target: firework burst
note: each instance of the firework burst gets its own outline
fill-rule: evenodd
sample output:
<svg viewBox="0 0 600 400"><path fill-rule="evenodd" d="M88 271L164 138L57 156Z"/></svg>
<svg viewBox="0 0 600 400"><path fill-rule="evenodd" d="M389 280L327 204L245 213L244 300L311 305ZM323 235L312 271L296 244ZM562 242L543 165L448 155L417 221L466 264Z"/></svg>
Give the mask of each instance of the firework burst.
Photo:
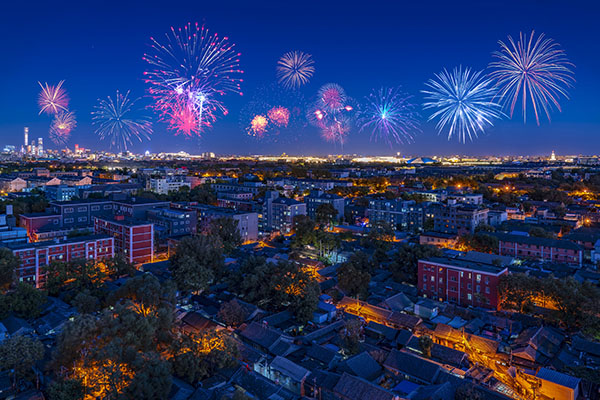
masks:
<svg viewBox="0 0 600 400"><path fill-rule="evenodd" d="M96 128L96 133L101 140L109 140L111 148L115 148L121 151L127 150L134 140L150 139L152 132L152 125L150 119L144 115L135 117L141 110L134 106L139 99L129 99L129 91L124 95L117 91L114 100L109 96L105 99L99 99L98 104L92 113L92 123Z"/></svg>
<svg viewBox="0 0 600 400"><path fill-rule="evenodd" d="M169 123L169 128L188 136L198 135L215 122L218 115L224 115L228 112L219 97L229 93L241 93L240 85L242 80L239 76L244 72L239 69L239 54L229 42L227 37L220 38L217 34L212 34L203 26L187 24L186 26L177 30L173 28L162 43L151 37L153 54L145 54L144 59L151 67L150 71L145 72L145 79L149 86L149 92L154 98L154 108L162 120ZM197 125L196 129L189 126L193 118Z"/></svg>
<svg viewBox="0 0 600 400"><path fill-rule="evenodd" d="M307 83L315 72L314 63L311 55L300 51L287 52L278 60L276 70L279 83L287 88L295 89Z"/></svg>
<svg viewBox="0 0 600 400"><path fill-rule="evenodd" d="M63 111L56 114L52 122L51 129L55 129L59 133L66 135L69 135L71 132L77 125L75 113L71 111Z"/></svg>
<svg viewBox="0 0 600 400"><path fill-rule="evenodd" d="M39 114L46 113L51 115L55 115L62 111L68 111L69 98L66 91L62 86L65 81L60 81L56 86L50 85L46 82L43 86L40 82L37 83L41 86L41 91L39 95L38 102L40 109Z"/></svg>
<svg viewBox="0 0 600 400"><path fill-rule="evenodd" d="M321 130L321 135L326 141L343 144L351 129L352 123L352 118L356 112L356 107L351 99L348 98L343 88L336 84L330 83L322 86L318 92L316 102L308 110L306 115L309 122Z"/></svg>
<svg viewBox="0 0 600 400"><path fill-rule="evenodd" d="M341 110L346 106L347 98L344 89L340 86L333 83L328 84L324 85L319 89L318 96L318 100L325 109L329 112L337 112Z"/></svg>
<svg viewBox="0 0 600 400"><path fill-rule="evenodd" d="M263 138L266 133L268 128L269 122L266 116L262 115L256 115L251 121L247 131L249 135L255 137L259 138Z"/></svg>
<svg viewBox="0 0 600 400"><path fill-rule="evenodd" d="M553 40L544 38L544 34L540 34L536 40L533 30L529 38L521 33L516 44L512 37L508 36L508 44L500 41L501 50L492 54L498 60L491 63L490 67L494 69L490 77L496 80L496 85L499 91L499 95L503 102L509 109L511 119L520 96L524 122L526 122L527 107L529 102L533 110L537 124L540 124L539 113L542 109L550 122L550 113L553 105L561 112L559 101L562 95L568 99L567 89L574 83L573 71L569 68L573 65L568 61L565 54Z"/></svg>
<svg viewBox="0 0 600 400"><path fill-rule="evenodd" d="M359 120L360 130L371 130L371 140L383 139L391 148L393 140L399 144L409 143L413 141L413 132L419 131L418 124L419 115L414 106L410 101L411 97L402 92L399 88L382 88L377 91L375 89L369 96L365 98L365 104L359 115Z"/></svg>
<svg viewBox="0 0 600 400"><path fill-rule="evenodd" d="M463 70L460 66L451 73L446 70L436 75L436 79L432 79L427 82L428 90L423 90L428 102L424 103L424 109L435 109L434 113L429 117L429 121L438 119L437 128L440 133L444 128L448 127L448 139L458 136L460 142L466 142L467 138L471 140L488 127L493 126L493 120L500 118L504 115L501 110L501 106L492 100L496 93L490 80L484 78L481 71L472 73L469 67Z"/></svg>
<svg viewBox="0 0 600 400"><path fill-rule="evenodd" d="M281 106L277 106L270 109L267 113L269 120L278 127L287 127L289 123L290 117L290 111L286 108Z"/></svg>

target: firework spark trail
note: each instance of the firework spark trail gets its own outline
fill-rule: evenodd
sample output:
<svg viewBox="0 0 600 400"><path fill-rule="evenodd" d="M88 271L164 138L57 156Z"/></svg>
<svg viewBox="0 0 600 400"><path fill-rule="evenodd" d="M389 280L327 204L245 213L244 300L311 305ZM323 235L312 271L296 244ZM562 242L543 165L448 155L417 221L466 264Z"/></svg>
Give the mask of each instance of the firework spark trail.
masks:
<svg viewBox="0 0 600 400"><path fill-rule="evenodd" d="M68 111L69 98L66 91L62 86L64 82L61 80L56 86L50 85L46 82L43 86L39 81L38 83L42 89L39 95L38 102L40 109L39 114L46 113L51 115L53 114L57 114L62 111Z"/></svg>
<svg viewBox="0 0 600 400"><path fill-rule="evenodd" d="M527 105L530 101L538 125L540 124L539 113L542 109L550 122L550 113L553 105L561 112L559 101L561 95L568 99L568 94L566 89L574 83L573 71L569 68L573 65L568 61L564 52L552 39L544 39L544 34L540 34L534 41L535 34L533 30L529 38L521 33L516 44L512 37L508 36L508 44L500 41L501 50L492 54L498 60L491 63L490 67L494 69L490 76L494 80L499 91L499 96L503 102L510 110L510 117L512 118L516 104L521 96L523 118L526 123Z"/></svg>
<svg viewBox="0 0 600 400"><path fill-rule="evenodd" d="M365 104L360 112L358 121L361 131L366 130L371 130L371 139L376 141L380 138L383 140L391 147L393 141L399 144L408 143L414 141L413 132L419 131L419 115L414 106L410 101L411 97L402 92L399 88L381 88L378 90L373 90L371 94L365 98Z"/></svg>
<svg viewBox="0 0 600 400"><path fill-rule="evenodd" d="M292 51L284 54L278 61L276 71L278 80L280 84L289 89L296 89L307 83L315 72L314 63L311 55L300 51Z"/></svg>
<svg viewBox="0 0 600 400"><path fill-rule="evenodd" d="M238 76L244 72L239 69L239 54L234 49L234 45L230 44L227 37L220 38L217 34L212 34L203 26L187 24L186 26L177 30L172 27L170 33L166 34L164 44L151 37L153 54L146 54L143 59L150 64L151 70L145 72L145 80L149 85L149 92L155 100L153 107L163 121L169 122L169 128L189 136L198 135L215 122L218 114L225 115L227 111L222 101L216 98L229 93L241 93L241 80ZM197 128L192 128L189 124L192 119L191 113L196 114Z"/></svg>
<svg viewBox="0 0 600 400"><path fill-rule="evenodd" d="M114 100L109 96L105 99L99 99L99 103L94 108L92 115L92 123L96 128L96 133L101 140L109 140L111 148L116 148L121 151L128 149L134 138L141 142L144 139L149 140L152 133L152 124L149 118L143 115L135 116L142 110L134 107L139 98L131 100L129 97L129 91L124 95L117 91Z"/></svg>
<svg viewBox="0 0 600 400"><path fill-rule="evenodd" d="M484 78L481 71L472 73L470 69L460 67L454 69L451 73L445 70L435 75L437 79L431 79L426 84L430 89L421 91L427 95L428 102L424 103L424 108L437 110L428 118L429 121L440 118L436 126L440 133L444 128L448 127L448 139L458 136L460 142L465 143L467 138L471 140L488 127L493 126L493 120L504 116L501 110L501 106L492 101L496 93L490 80Z"/></svg>

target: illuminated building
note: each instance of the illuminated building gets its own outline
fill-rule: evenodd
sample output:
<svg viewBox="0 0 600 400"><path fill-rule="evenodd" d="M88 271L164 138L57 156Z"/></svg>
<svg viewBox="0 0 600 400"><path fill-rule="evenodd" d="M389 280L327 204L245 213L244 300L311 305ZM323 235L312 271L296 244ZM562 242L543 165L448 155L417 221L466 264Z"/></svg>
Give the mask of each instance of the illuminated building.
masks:
<svg viewBox="0 0 600 400"><path fill-rule="evenodd" d="M154 228L153 224L148 222L139 220L121 215L113 216L93 216L95 233L102 233L113 237L114 241L115 253L124 255L127 260L134 264L138 264L148 262L152 262L154 258Z"/></svg>
<svg viewBox="0 0 600 400"><path fill-rule="evenodd" d="M113 257L114 255L114 243L113 238L106 235L91 235L93 236L77 237L68 239L60 240L31 243L22 243L8 244L8 246L21 261L21 265L16 271L17 279L22 282L28 282L34 284L38 288L43 287L45 280L45 267L54 261L68 262L79 259L96 260Z"/></svg>
<svg viewBox="0 0 600 400"><path fill-rule="evenodd" d="M498 297L498 285L500 277L508 273L508 268L503 266L497 266L491 263L475 262L462 259L453 259L442 257L436 257L425 260L418 260L418 285L419 293L435 300L446 301L464 306L473 306L497 309L499 304Z"/></svg>

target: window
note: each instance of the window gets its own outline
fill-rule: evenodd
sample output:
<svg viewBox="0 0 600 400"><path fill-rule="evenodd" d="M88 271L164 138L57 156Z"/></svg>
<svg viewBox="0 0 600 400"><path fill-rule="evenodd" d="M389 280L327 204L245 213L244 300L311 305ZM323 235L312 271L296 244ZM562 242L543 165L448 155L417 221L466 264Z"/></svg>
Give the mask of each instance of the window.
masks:
<svg viewBox="0 0 600 400"><path fill-rule="evenodd" d="M78 212L85 212L87 211L87 207L83 206L85 207L78 207Z"/></svg>
<svg viewBox="0 0 600 400"><path fill-rule="evenodd" d="M427 284L423 284L423 290L427 290Z"/></svg>
<svg viewBox="0 0 600 400"><path fill-rule="evenodd" d="M468 283L467 285L467 289L469 289L470 291L471 287L471 283Z"/></svg>
<svg viewBox="0 0 600 400"><path fill-rule="evenodd" d="M479 282L481 281L481 274L477 274L476 277L476 281Z"/></svg>
<svg viewBox="0 0 600 400"><path fill-rule="evenodd" d="M70 207L69 208L65 208L64 212L67 213L73 213L74 209Z"/></svg>
<svg viewBox="0 0 600 400"><path fill-rule="evenodd" d="M485 292L486 294L490 294L490 288L489 287L485 287Z"/></svg>
<svg viewBox="0 0 600 400"><path fill-rule="evenodd" d="M67 218L63 221L66 223L71 223L73 222L73 218Z"/></svg>
<svg viewBox="0 0 600 400"><path fill-rule="evenodd" d="M430 281L435 282L435 278L432 274L431 279L432 280Z"/></svg>
<svg viewBox="0 0 600 400"><path fill-rule="evenodd" d="M461 279L464 275L464 273L462 270L460 273L460 274Z"/></svg>
<svg viewBox="0 0 600 400"><path fill-rule="evenodd" d="M467 294L467 298L468 300L472 300L472 296L469 292L469 294Z"/></svg>
<svg viewBox="0 0 600 400"><path fill-rule="evenodd" d="M443 279L441 276L439 279L439 283L443 283Z"/></svg>
<svg viewBox="0 0 600 400"><path fill-rule="evenodd" d="M112 205L108 204L110 205L104 205L104 210L108 210L112 209Z"/></svg>
<svg viewBox="0 0 600 400"><path fill-rule="evenodd" d="M427 280L427 275L423 275L423 281L426 282Z"/></svg>
<svg viewBox="0 0 600 400"><path fill-rule="evenodd" d="M100 206L94 205L96 206L91 206L91 211L98 211L100 210Z"/></svg>
<svg viewBox="0 0 600 400"><path fill-rule="evenodd" d="M480 293L480 285L476 285L476 292L479 293Z"/></svg>
<svg viewBox="0 0 600 400"><path fill-rule="evenodd" d="M488 285L489 283L489 277L486 276L485 279L485 284Z"/></svg>

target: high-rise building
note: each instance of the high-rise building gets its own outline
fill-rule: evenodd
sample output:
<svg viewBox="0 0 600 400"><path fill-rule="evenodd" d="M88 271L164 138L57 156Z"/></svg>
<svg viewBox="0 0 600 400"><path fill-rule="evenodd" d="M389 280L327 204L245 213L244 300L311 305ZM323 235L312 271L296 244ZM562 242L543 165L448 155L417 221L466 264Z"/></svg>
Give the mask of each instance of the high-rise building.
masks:
<svg viewBox="0 0 600 400"><path fill-rule="evenodd" d="M43 138L38 138L38 146L37 150L38 152L38 156L41 156L43 153Z"/></svg>
<svg viewBox="0 0 600 400"><path fill-rule="evenodd" d="M28 137L29 129L28 127L24 127L24 144L26 148L28 145Z"/></svg>

